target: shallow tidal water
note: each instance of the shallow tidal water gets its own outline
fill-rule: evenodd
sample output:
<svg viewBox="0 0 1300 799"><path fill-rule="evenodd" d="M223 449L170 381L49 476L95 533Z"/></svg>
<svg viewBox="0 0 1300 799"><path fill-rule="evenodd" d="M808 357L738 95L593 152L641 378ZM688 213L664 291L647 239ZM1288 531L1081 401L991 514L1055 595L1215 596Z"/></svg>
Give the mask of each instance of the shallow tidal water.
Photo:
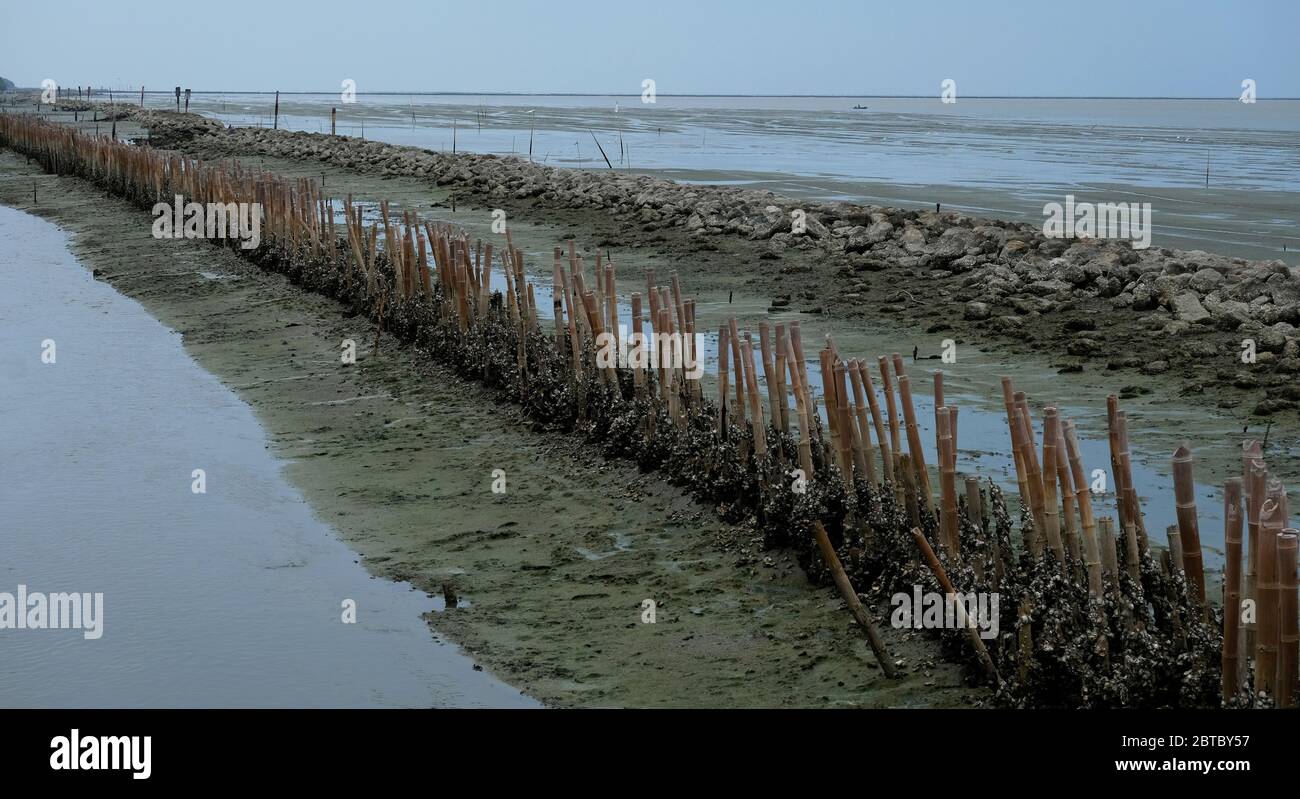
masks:
<svg viewBox="0 0 1300 799"><path fill-rule="evenodd" d="M179 336L87 271L67 249L68 235L40 218L0 206L0 591L103 593L102 638L87 640L80 629L0 629L5 676L0 682L0 707L382 707L527 706L537 703L483 671L453 645L435 640L421 615L435 610L434 600L404 584L373 578L285 480L251 409L186 355ZM356 623L342 622L344 600L356 601ZM206 493L193 493L194 469L205 470ZM53 364L42 361L53 341Z"/></svg>
<svg viewBox="0 0 1300 799"><path fill-rule="evenodd" d="M1045 202L1063 202L1067 193L1088 202L1134 202L1151 204L1154 244L1256 259L1280 258L1295 265L1300 246L1300 169L1300 100L1262 98L1249 105L1234 99L994 98L914 98L657 96L652 104L637 96L369 94L361 90L349 104L337 93L281 95L278 127L328 134L331 109L337 109L337 133L434 150L511 155L561 167L642 172L688 183L730 184L816 200L843 200L909 207L943 207L979 215L1041 224ZM189 109L234 126L274 126L274 92L200 93L195 95ZM170 108L170 96L148 95L145 105Z"/></svg>

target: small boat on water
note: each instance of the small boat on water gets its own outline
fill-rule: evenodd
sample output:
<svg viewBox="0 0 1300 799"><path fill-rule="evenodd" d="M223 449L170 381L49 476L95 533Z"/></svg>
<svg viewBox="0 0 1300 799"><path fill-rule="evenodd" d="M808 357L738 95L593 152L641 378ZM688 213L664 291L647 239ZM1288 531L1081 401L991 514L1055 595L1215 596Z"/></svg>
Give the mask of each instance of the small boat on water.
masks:
<svg viewBox="0 0 1300 799"><path fill-rule="evenodd" d="M868 107L863 105L855 105L852 110L868 110Z"/></svg>

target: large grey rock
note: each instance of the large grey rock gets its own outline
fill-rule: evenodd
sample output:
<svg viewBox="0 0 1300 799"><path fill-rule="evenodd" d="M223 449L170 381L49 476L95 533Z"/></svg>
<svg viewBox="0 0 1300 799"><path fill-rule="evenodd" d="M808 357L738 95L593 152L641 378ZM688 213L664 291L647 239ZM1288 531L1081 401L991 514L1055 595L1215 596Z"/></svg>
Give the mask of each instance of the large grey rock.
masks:
<svg viewBox="0 0 1300 799"><path fill-rule="evenodd" d="M1211 319L1209 312L1204 308L1196 294L1188 290L1175 296L1172 302L1172 309L1176 319L1193 324L1197 324Z"/></svg>
<svg viewBox="0 0 1300 799"><path fill-rule="evenodd" d="M1189 288L1203 295L1214 291L1224 280L1223 275L1212 269L1207 269L1198 270L1190 279L1188 283Z"/></svg>

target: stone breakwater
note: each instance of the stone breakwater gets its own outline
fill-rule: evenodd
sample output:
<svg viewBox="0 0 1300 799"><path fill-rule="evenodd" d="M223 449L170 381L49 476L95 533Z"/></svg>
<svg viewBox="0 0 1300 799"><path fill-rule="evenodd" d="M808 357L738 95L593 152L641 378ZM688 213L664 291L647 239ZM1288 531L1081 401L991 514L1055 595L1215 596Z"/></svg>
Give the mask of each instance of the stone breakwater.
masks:
<svg viewBox="0 0 1300 799"><path fill-rule="evenodd" d="M929 289L946 305L936 315L972 331L1028 341L1044 338L1031 330L1035 321L1071 309L1112 311L1126 317L1125 337L1158 335L1173 338L1162 350L1111 357L1109 367L1135 369L1150 375L1170 371L1170 359L1201 362L1222 356L1221 364L1231 364L1244 339L1251 339L1268 374L1222 369L1215 379L1244 390L1265 388L1267 398L1254 408L1261 415L1296 406L1300 392L1286 386L1300 369L1300 272L1280 260L1250 261L1196 250L1136 249L1126 240L1048 238L1039 224L842 202L803 201L736 187L679 184L665 179L614 171L561 169L514 157L444 153L343 136L260 128L231 128L201 116L85 102L63 106L84 110L95 107L148 128L152 143L211 158L258 155L309 160L368 173L426 179L485 203L529 201L547 207L604 213L641 232L670 231L701 243L730 236L760 249L759 259L777 261L791 288L804 286L799 273L833 274L835 285L817 284L823 296L803 291L813 310L838 310L870 293L883 313L901 311L899 293L870 285L871 273L883 272L920 282L891 282L896 288ZM1066 339L1052 335L1052 346L1079 358L1104 358L1118 350L1096 326L1076 323ZM789 305L790 296L777 294L773 306Z"/></svg>

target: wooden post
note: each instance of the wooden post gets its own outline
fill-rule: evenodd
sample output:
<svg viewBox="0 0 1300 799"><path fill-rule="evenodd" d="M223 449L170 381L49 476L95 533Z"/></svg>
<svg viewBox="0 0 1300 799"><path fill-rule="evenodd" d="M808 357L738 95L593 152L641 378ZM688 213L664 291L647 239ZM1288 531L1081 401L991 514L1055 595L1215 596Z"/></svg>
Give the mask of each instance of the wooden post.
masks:
<svg viewBox="0 0 1300 799"><path fill-rule="evenodd" d="M1058 460L1056 447L1059 434L1059 417L1056 407L1046 407L1044 411L1044 422L1042 472L1041 478L1047 541L1056 556L1062 572L1067 572L1068 565L1060 530L1060 507L1057 488L1057 476Z"/></svg>
<svg viewBox="0 0 1300 799"><path fill-rule="evenodd" d="M878 630L868 615L841 564L837 555L821 522L814 521L814 534L823 558L841 595L857 623L864 631L872 651L886 676L892 678L896 676L897 672Z"/></svg>
<svg viewBox="0 0 1300 799"><path fill-rule="evenodd" d="M752 436L754 441L754 451L756 463L760 468L766 456L766 445L765 424L757 382L752 337L747 330L744 336L744 345L743 352L745 368L745 376L747 383L750 404L753 410L750 420Z"/></svg>
<svg viewBox="0 0 1300 799"><path fill-rule="evenodd" d="M1233 477L1225 481L1225 558L1223 596L1224 621L1222 657L1222 699L1226 703L1236 696L1241 686L1240 665L1240 638L1242 559L1242 534L1243 518L1241 506L1242 478Z"/></svg>
<svg viewBox="0 0 1300 799"><path fill-rule="evenodd" d="M851 362L856 386L860 385L865 394L869 407L883 465L885 479L892 484L895 480L893 465L893 455L886 437L884 425L870 374L869 367L861 361L856 359Z"/></svg>
<svg viewBox="0 0 1300 799"><path fill-rule="evenodd" d="M1009 377L1003 376L1001 382L1008 426L1010 432L1013 452L1013 457L1021 505L1023 507L1030 507L1031 502L1027 482L1025 467L1018 442L1019 438L1019 426L1016 420L1012 383Z"/></svg>
<svg viewBox="0 0 1300 799"><path fill-rule="evenodd" d="M1279 583L1278 538L1282 530L1282 510L1276 496L1270 494L1265 498L1261 511L1258 570L1257 635L1255 655L1255 694L1266 693L1276 699L1278 686L1278 667L1280 643L1280 615L1281 587Z"/></svg>
<svg viewBox="0 0 1300 799"><path fill-rule="evenodd" d="M332 106L331 111L331 136L336 135L336 124L337 108Z"/></svg>
<svg viewBox="0 0 1300 799"><path fill-rule="evenodd" d="M878 367L882 382L882 388L886 401L886 405L890 435L890 443L893 455L896 459L902 455L900 431L893 384L886 357L878 356Z"/></svg>
<svg viewBox="0 0 1300 799"><path fill-rule="evenodd" d="M1173 456L1173 469L1178 527L1183 548L1181 568L1185 571L1193 597L1204 614L1207 610L1205 582L1195 499L1191 451L1185 444L1177 449Z"/></svg>
<svg viewBox="0 0 1300 799"><path fill-rule="evenodd" d="M788 338L783 341L786 349L786 364L790 373L791 387L795 400L800 436L798 448L800 467L804 472L806 479L812 480L814 473L811 455L810 426L807 404L807 392L802 383L803 375L799 367L792 340Z"/></svg>
<svg viewBox="0 0 1300 799"><path fill-rule="evenodd" d="M1066 421L1063 433L1082 529L1084 564L1088 577L1090 595L1100 600L1103 590L1101 556L1095 520L1091 504L1091 494L1080 454L1073 421Z"/></svg>
<svg viewBox="0 0 1300 799"><path fill-rule="evenodd" d="M866 395L857 362L851 359L846 366L846 373L852 385L856 424L854 439L856 465L863 473L865 479L874 486L879 482L874 464L874 458L871 448L871 431L867 418Z"/></svg>
<svg viewBox="0 0 1300 799"><path fill-rule="evenodd" d="M1020 447L1026 470L1026 480L1030 496L1030 506L1034 529L1032 535L1026 537L1031 556L1036 560L1041 559L1048 544L1045 533L1046 527L1046 517L1042 489L1042 479L1036 451L1034 435L1027 414L1026 401L1022 391L1015 394L1016 402L1017 423L1019 427Z"/></svg>
<svg viewBox="0 0 1300 799"><path fill-rule="evenodd" d="M1246 498L1247 548L1243 600L1253 600L1258 607L1258 567L1260 528L1260 516L1267 480L1267 469L1259 456L1259 446L1256 441L1253 447L1248 447L1244 454L1244 470ZM1257 616L1248 621L1243 620L1244 646L1248 657L1254 657L1257 635Z"/></svg>
<svg viewBox="0 0 1300 799"><path fill-rule="evenodd" d="M644 357L644 349L645 345L642 320L642 296L640 292L633 292L631 296L632 333L631 337L633 345L630 351L643 353L632 359L637 365L633 370L633 380L635 393L638 399L644 395L645 390Z"/></svg>
<svg viewBox="0 0 1300 799"><path fill-rule="evenodd" d="M1277 539L1280 585L1279 612L1281 619L1278 686L1277 690L1278 706L1284 708L1294 707L1300 652L1300 632L1297 615L1297 529L1287 528Z"/></svg>
<svg viewBox="0 0 1300 799"><path fill-rule="evenodd" d="M786 377L787 371L786 363L787 341L785 327L783 323L777 323L775 327L774 356L775 379L777 386L777 393L780 398L779 407L780 417L778 429L782 434L788 433L790 424L789 417L789 411L786 391L787 387Z"/></svg>
<svg viewBox="0 0 1300 799"><path fill-rule="evenodd" d="M784 396L778 393L778 380L776 379L769 325L765 321L759 323L759 331L761 354L764 370L764 381L767 387L772 426L775 431L782 432L781 422L782 416L779 405L784 403Z"/></svg>
<svg viewBox="0 0 1300 799"><path fill-rule="evenodd" d="M910 388L910 382L903 366L903 362L900 354L894 352L892 356L894 369L898 384L900 402L907 430L909 449L917 479L918 490L924 494L926 510L930 515L934 515L932 491L925 461Z"/></svg>
<svg viewBox="0 0 1300 799"><path fill-rule="evenodd" d="M278 89L275 93L274 120L274 129L278 129L279 98L279 92Z"/></svg>
<svg viewBox="0 0 1300 799"><path fill-rule="evenodd" d="M728 325L724 324L719 326L718 341L718 356L719 360L718 373L718 417L717 421L719 438L723 440L727 439L727 429L731 421L727 412L728 394L730 342L729 337L730 333Z"/></svg>
<svg viewBox="0 0 1300 799"><path fill-rule="evenodd" d="M936 447L941 489L941 503L940 526L942 542L947 551L949 560L954 563L960 563L959 522L957 515L957 505L954 462L951 453L954 447L951 435L949 408L942 407L936 410Z"/></svg>
<svg viewBox="0 0 1300 799"><path fill-rule="evenodd" d="M945 592L954 598L954 605L957 610L958 622L966 631L987 678L996 686L999 680L996 668L976 627L968 621L968 617L961 599L931 547L919 527L913 527L911 533L929 568Z"/></svg>

